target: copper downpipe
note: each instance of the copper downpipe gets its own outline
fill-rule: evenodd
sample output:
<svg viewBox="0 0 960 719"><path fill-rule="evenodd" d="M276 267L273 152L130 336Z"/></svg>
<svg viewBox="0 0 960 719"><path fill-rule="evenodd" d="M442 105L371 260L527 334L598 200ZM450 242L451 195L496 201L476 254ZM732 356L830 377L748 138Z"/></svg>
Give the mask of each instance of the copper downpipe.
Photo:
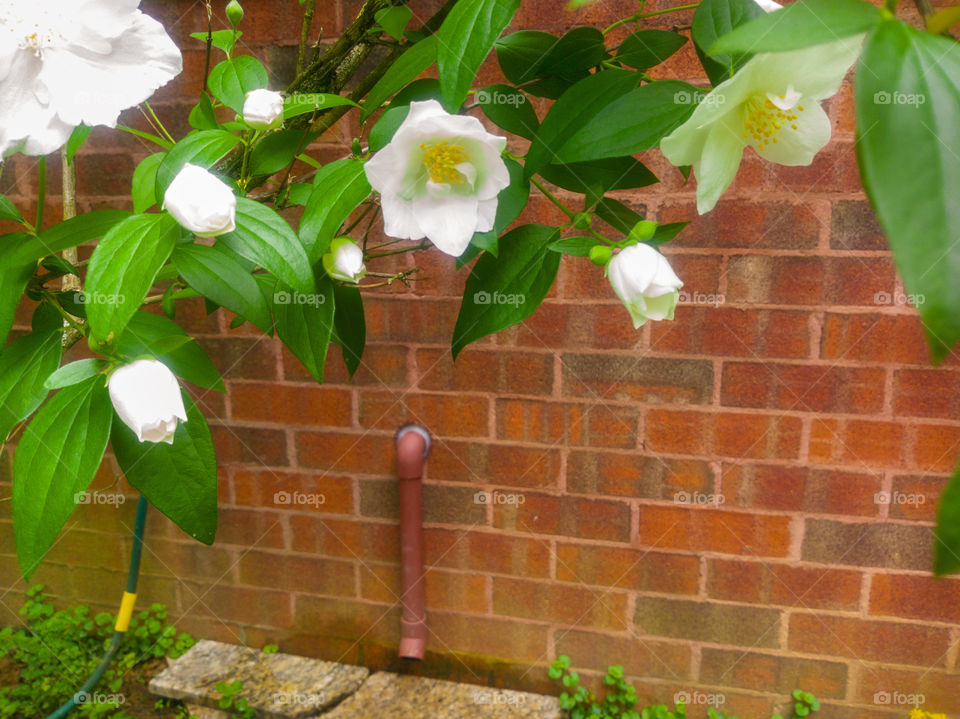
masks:
<svg viewBox="0 0 960 719"><path fill-rule="evenodd" d="M396 437L400 511L402 603L400 657L423 660L424 656L426 637L424 577L423 566L422 507L421 479L425 460L430 448L430 435L422 426L409 424L398 429Z"/></svg>

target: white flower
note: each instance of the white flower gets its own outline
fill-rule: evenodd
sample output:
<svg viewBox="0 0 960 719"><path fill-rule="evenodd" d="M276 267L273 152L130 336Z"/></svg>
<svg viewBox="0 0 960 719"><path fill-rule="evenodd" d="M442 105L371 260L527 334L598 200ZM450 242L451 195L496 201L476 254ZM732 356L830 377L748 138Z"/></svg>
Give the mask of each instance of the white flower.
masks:
<svg viewBox="0 0 960 719"><path fill-rule="evenodd" d="M506 145L506 138L489 134L477 118L447 114L436 100L411 103L409 113L389 144L365 164L366 174L373 188L380 192L386 234L392 237L417 240L426 237L445 253L458 257L466 250L474 233L493 230L497 207L497 196L510 182L509 173L501 155Z"/></svg>
<svg viewBox="0 0 960 719"><path fill-rule="evenodd" d="M768 12L780 9L782 6L778 3L773 0L754 0L754 2L764 10Z"/></svg>
<svg viewBox="0 0 960 719"><path fill-rule="evenodd" d="M174 375L161 361L144 359L136 361L115 370L108 381L109 394L115 410L120 418L136 435L139 441L173 443L178 421L188 421L179 385Z"/></svg>
<svg viewBox="0 0 960 719"><path fill-rule="evenodd" d="M731 78L714 88L699 104L689 119L661 142L661 151L676 166L693 165L697 183L697 207L700 214L710 211L735 177L745 147L749 145L765 160L788 166L809 165L815 156L830 140L831 122L819 103L837 92L847 72L857 59L863 35L799 50L755 55Z"/></svg>
<svg viewBox="0 0 960 719"><path fill-rule="evenodd" d="M333 278L344 282L357 283L365 276L366 270L363 260L363 250L348 237L340 237L333 240L327 253L322 256L322 264L328 275Z"/></svg>
<svg viewBox="0 0 960 719"><path fill-rule="evenodd" d="M168 210L181 225L199 237L213 237L235 230L236 197L227 185L207 170L198 166L186 163L165 191L163 209Z"/></svg>
<svg viewBox="0 0 960 719"><path fill-rule="evenodd" d="M607 274L614 291L630 312L636 329L649 320L673 319L674 311L679 299L679 288L684 286L663 255L649 245L641 243L624 248L610 260L607 266Z"/></svg>
<svg viewBox="0 0 960 719"><path fill-rule="evenodd" d="M278 127L283 124L284 98L280 93L263 89L256 89L247 93L243 108L242 116L247 125L256 130L266 130Z"/></svg>
<svg viewBox="0 0 960 719"><path fill-rule="evenodd" d="M143 102L183 69L180 52L159 23L138 10L139 0L4 0L0 5L0 157L18 149L32 155L46 155L64 144L75 127L81 124L115 126L120 111Z"/></svg>

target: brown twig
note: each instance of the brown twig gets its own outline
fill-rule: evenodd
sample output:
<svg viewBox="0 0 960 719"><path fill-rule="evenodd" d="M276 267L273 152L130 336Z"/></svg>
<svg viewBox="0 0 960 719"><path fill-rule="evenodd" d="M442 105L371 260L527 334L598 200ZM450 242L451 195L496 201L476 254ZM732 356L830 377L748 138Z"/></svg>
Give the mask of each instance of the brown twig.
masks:
<svg viewBox="0 0 960 719"><path fill-rule="evenodd" d="M307 0L302 22L300 40L299 44L296 68L296 75L299 76L303 69L306 50L309 37L309 33L314 14L315 0Z"/></svg>

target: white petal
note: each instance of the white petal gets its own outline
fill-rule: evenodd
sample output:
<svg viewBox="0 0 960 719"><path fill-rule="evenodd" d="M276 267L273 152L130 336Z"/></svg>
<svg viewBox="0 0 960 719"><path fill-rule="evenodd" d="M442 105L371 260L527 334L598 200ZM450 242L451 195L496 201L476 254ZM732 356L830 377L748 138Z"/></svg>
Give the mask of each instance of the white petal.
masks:
<svg viewBox="0 0 960 719"><path fill-rule="evenodd" d="M172 435L177 425L177 420L186 421L187 417L179 385L175 377L165 365L155 360L138 360L116 370L111 376L108 385L109 396L117 414L124 423L134 431L140 441L172 441Z"/></svg>
<svg viewBox="0 0 960 719"><path fill-rule="evenodd" d="M738 75L750 68L755 86L780 95L790 84L806 98L824 99L833 95L838 91L847 73L857 59L865 36L859 35L812 47L797 50L773 53L760 53L751 58Z"/></svg>
<svg viewBox="0 0 960 719"><path fill-rule="evenodd" d="M381 199L381 206L384 218L384 233L393 238L417 240L426 237L420 226L411 201L404 200L391 194L382 194Z"/></svg>
<svg viewBox="0 0 960 719"><path fill-rule="evenodd" d="M664 320L672 320L674 316L674 311L679 298L679 292L675 290L658 296L648 296L646 300L646 317L651 320L659 321Z"/></svg>
<svg viewBox="0 0 960 719"><path fill-rule="evenodd" d="M478 232L485 232L494 229L498 205L497 197L492 199L479 201L478 208L478 220L476 230Z"/></svg>
<svg viewBox="0 0 960 719"><path fill-rule="evenodd" d="M744 146L741 127L732 123L718 122L712 128L705 144L700 163L694 169L697 181L697 207L699 215L710 211L735 178L742 156Z"/></svg>
<svg viewBox="0 0 960 719"><path fill-rule="evenodd" d="M391 143L376 153L363 165L368 180L374 190L383 194L397 194L401 191L403 178L409 157L401 158L398 147Z"/></svg>
<svg viewBox="0 0 960 719"><path fill-rule="evenodd" d="M793 85L789 85L783 94L767 93L767 98L777 107L781 110L791 110L796 106L803 95L794 89Z"/></svg>
<svg viewBox="0 0 960 719"><path fill-rule="evenodd" d="M467 249L479 223L479 211L478 202L475 197L463 197L454 195L439 202L427 197L413 199L412 206L419 226L428 239L439 249L447 254L458 257Z"/></svg>
<svg viewBox="0 0 960 719"><path fill-rule="evenodd" d="M770 12L781 9L782 7L781 5L773 0L754 0L754 2L764 10Z"/></svg>
<svg viewBox="0 0 960 719"><path fill-rule="evenodd" d="M777 136L778 143L765 143L762 150L757 147L751 137L751 144L761 157L775 163L791 166L810 165L815 155L829 142L831 134L830 120L818 102L815 101L804 106L804 111L793 110L798 119L792 123L798 127L794 131L789 123L781 129Z"/></svg>

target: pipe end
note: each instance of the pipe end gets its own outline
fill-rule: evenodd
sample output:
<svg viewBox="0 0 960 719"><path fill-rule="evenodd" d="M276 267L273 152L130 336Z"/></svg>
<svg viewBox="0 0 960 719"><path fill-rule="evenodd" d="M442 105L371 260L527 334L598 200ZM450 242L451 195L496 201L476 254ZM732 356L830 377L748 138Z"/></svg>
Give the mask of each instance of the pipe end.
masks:
<svg viewBox="0 0 960 719"><path fill-rule="evenodd" d="M422 425L411 423L402 426L398 429L395 435L395 442L399 445L404 436L412 432L418 434L424 441L423 457L427 456L429 452L431 444L431 435Z"/></svg>
<svg viewBox="0 0 960 719"><path fill-rule="evenodd" d="M401 617L401 639L398 653L401 658L405 658L423 660L425 655L426 631L426 627L425 618L412 621Z"/></svg>

